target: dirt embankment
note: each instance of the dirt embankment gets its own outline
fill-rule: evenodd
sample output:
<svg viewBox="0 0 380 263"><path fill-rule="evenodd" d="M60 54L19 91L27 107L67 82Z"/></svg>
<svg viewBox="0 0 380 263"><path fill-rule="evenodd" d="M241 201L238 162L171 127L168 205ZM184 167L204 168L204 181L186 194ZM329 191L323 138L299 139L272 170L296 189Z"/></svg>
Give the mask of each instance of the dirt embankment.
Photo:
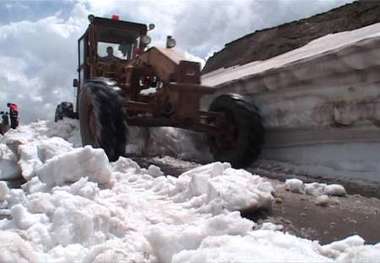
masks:
<svg viewBox="0 0 380 263"><path fill-rule="evenodd" d="M361 0L311 17L281 25L277 27L257 31L226 44L224 48L209 58L203 70L203 73L210 72L219 68L245 64L257 60L264 60L284 53L302 46L315 39L325 35L339 32L352 30L380 22L380 1Z"/></svg>

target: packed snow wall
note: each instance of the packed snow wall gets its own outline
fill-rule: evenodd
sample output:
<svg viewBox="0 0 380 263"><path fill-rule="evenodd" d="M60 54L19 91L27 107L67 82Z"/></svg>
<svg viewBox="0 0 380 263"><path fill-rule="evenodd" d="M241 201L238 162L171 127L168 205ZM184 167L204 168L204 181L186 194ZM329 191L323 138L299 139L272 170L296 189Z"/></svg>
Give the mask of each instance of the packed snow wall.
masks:
<svg viewBox="0 0 380 263"><path fill-rule="evenodd" d="M380 159L378 155L380 145L380 24L375 24L357 30L328 35L313 41L303 47L264 61L256 61L245 65L219 69L202 76L202 84L215 87L217 94L203 99L203 108L207 106L216 95L233 92L248 95L260 109L266 131L266 144L261 158L279 161L299 172L317 176L337 176L369 182L380 182Z"/></svg>

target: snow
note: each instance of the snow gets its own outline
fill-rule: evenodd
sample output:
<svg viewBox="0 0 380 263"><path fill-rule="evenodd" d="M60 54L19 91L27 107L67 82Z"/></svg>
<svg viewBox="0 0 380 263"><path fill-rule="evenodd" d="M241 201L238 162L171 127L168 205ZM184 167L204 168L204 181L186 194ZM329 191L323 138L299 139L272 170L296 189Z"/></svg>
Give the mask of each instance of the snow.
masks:
<svg viewBox="0 0 380 263"><path fill-rule="evenodd" d="M285 67L285 66L298 61L307 59L330 51L339 49L367 39L378 39L380 36L380 23L379 23L351 31L342 32L333 34L330 34L312 41L304 46L286 53L264 61L256 61L240 66L235 66L227 68L218 69L202 76L202 85L215 86L231 81L256 74L275 68Z"/></svg>
<svg viewBox="0 0 380 263"><path fill-rule="evenodd" d="M0 144L0 168L1 166L0 173L0 180L4 180L12 178L18 177L20 172L19 168L17 166L17 160L16 156L11 150L11 149L4 144Z"/></svg>
<svg viewBox="0 0 380 263"><path fill-rule="evenodd" d="M328 206L330 200L328 196L326 195L322 195L318 196L315 200L315 204L321 206Z"/></svg>
<svg viewBox="0 0 380 263"><path fill-rule="evenodd" d="M128 143L126 150L127 153L131 154L147 156L171 156L182 159L189 160L195 160L205 162L213 160L209 151L208 146L202 133L198 133L186 130L170 127L151 127L153 128L136 127L132 127L128 127L129 132Z"/></svg>
<svg viewBox="0 0 380 263"><path fill-rule="evenodd" d="M9 189L5 182L0 182L0 195L1 215L10 215L0 220L0 262L164 262L346 262L350 260L374 262L379 258L380 245L366 245L363 239L357 236L322 246L318 242L301 238L282 232L282 227L271 224L258 225L253 221L241 217L239 210L271 209L273 186L264 178L246 171L233 169L228 163L216 162L194 168L177 177L165 176L159 167L152 165L145 170L132 160L122 157L110 164L102 149L75 147L72 143L77 134L70 120L59 123L37 122L14 131L1 138L0 145L4 153L1 157L18 162L27 182L21 188ZM331 192L343 192L339 186L323 187ZM174 162L173 157L158 158L163 162ZM1 170L8 164L1 162ZM309 189L320 189L314 185ZM308 184L303 184L306 192Z"/></svg>
<svg viewBox="0 0 380 263"><path fill-rule="evenodd" d="M327 185L325 189L325 193L328 195L333 196L345 196L347 194L345 189L342 185L336 184L330 184L332 185Z"/></svg>
<svg viewBox="0 0 380 263"><path fill-rule="evenodd" d="M5 200L9 192L9 189L7 185L4 181L0 181L0 202Z"/></svg>
<svg viewBox="0 0 380 263"><path fill-rule="evenodd" d="M29 243L20 237L20 235L16 233L8 231L0 231L0 262L9 263L13 262L22 263L37 263L38 261L36 255L33 251L33 249Z"/></svg>
<svg viewBox="0 0 380 263"><path fill-rule="evenodd" d="M304 185L303 181L295 178L291 178L293 179L287 179L285 182L286 187L290 192L299 193L304 193Z"/></svg>
<svg viewBox="0 0 380 263"><path fill-rule="evenodd" d="M75 149L70 152L55 156L49 160L43 165L36 170L36 174L42 182L46 184L50 187L58 185L62 185L68 182L75 182L83 177L87 177L91 180L99 183L100 184L110 184L111 176L110 165L109 167L108 159L105 153L102 149L94 149L90 146L85 146L87 147Z"/></svg>
<svg viewBox="0 0 380 263"><path fill-rule="evenodd" d="M335 196L342 196L346 195L346 193L345 188L341 185L336 184L328 185L323 183L319 183L313 182L315 183L311 183L305 184L305 190L306 194L314 196L326 195Z"/></svg>
<svg viewBox="0 0 380 263"><path fill-rule="evenodd" d="M139 94L145 96L147 96L155 94L157 92L157 88L153 87L152 87L145 89L141 90Z"/></svg>
<svg viewBox="0 0 380 263"><path fill-rule="evenodd" d="M304 193L308 195L316 196L316 197L324 195L331 196L344 196L347 194L345 188L341 185L337 184L333 184L327 185L328 184L313 182L315 183L307 183L305 184L302 180L294 178L290 179L286 179L285 184L286 189L290 191L295 193L299 193L303 194Z"/></svg>

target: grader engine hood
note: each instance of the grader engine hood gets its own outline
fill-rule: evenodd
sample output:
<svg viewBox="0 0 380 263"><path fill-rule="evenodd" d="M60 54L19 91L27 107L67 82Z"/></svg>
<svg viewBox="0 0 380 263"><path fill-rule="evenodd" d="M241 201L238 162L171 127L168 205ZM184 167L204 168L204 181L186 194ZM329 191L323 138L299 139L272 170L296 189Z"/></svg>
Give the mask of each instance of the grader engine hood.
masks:
<svg viewBox="0 0 380 263"><path fill-rule="evenodd" d="M173 49L152 47L142 54L139 58L140 61L150 66L154 69L158 76L162 81L169 82L184 82L200 84L200 63L186 61L185 55Z"/></svg>

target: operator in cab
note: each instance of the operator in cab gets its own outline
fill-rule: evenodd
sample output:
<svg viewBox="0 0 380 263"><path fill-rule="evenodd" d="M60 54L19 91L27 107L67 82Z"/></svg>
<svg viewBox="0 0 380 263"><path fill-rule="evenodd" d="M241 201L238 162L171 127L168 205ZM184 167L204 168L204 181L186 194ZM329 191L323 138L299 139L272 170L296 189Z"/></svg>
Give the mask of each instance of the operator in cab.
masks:
<svg viewBox="0 0 380 263"><path fill-rule="evenodd" d="M118 61L121 59L119 58L115 56L114 57L114 52L113 47L109 46L108 46L106 50L107 54L106 56L100 58L100 60L108 62L111 61Z"/></svg>

